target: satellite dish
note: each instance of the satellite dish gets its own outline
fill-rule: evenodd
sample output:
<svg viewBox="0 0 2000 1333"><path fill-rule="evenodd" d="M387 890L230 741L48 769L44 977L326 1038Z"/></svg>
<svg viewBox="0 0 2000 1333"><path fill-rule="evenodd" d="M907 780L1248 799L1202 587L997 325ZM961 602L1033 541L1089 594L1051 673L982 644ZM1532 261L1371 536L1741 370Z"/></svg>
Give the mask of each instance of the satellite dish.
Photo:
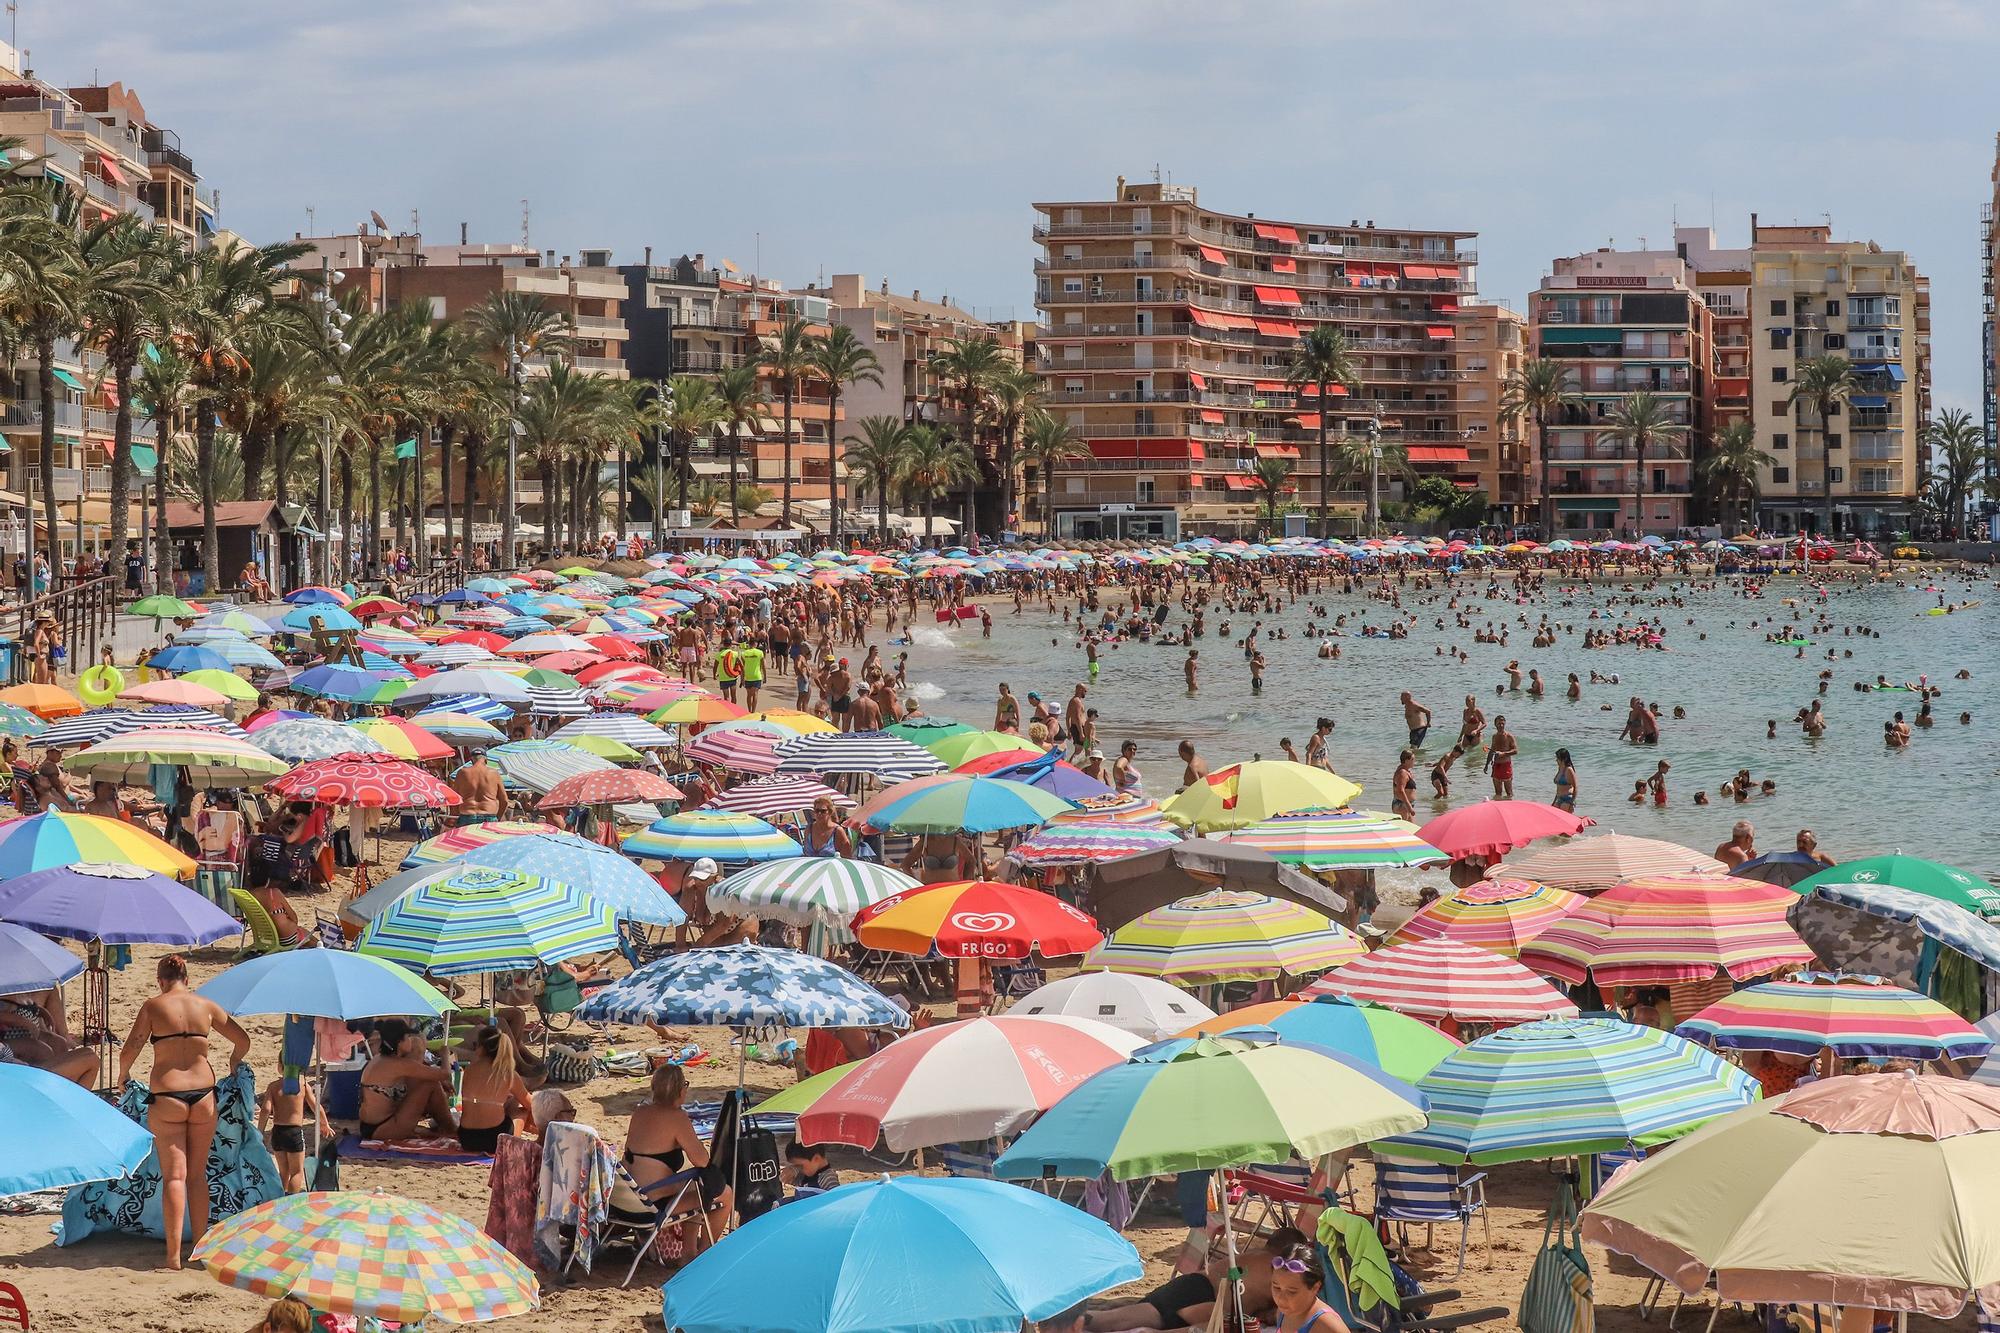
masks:
<svg viewBox="0 0 2000 1333"><path fill-rule="evenodd" d="M373 223L379 230L386 232L388 225L382 215L378 212L371 210L370 216Z"/></svg>

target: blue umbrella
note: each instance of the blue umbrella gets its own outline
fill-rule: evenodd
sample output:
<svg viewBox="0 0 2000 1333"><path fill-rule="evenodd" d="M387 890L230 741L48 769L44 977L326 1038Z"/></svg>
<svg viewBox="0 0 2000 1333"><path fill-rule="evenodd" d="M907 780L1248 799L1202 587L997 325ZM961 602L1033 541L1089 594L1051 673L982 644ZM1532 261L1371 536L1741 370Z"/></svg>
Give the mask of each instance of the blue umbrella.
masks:
<svg viewBox="0 0 2000 1333"><path fill-rule="evenodd" d="M488 722L502 722L511 720L514 715L513 709L484 695L464 693L424 698L418 714L447 712L463 714Z"/></svg>
<svg viewBox="0 0 2000 1333"><path fill-rule="evenodd" d="M383 676L346 663L331 663L312 667L302 672L291 681L289 688L294 693L313 696L321 696L349 701L370 695L384 680Z"/></svg>
<svg viewBox="0 0 2000 1333"><path fill-rule="evenodd" d="M25 927L0 922L0 995L14 995L47 989L62 984L83 971L83 963L75 955L36 932Z"/></svg>
<svg viewBox="0 0 2000 1333"><path fill-rule="evenodd" d="M439 1015L453 1007L451 999L408 970L381 958L340 949L320 948L288 951L257 957L229 968L198 989L199 993L234 1015L300 1015L343 1020L420 1014Z"/></svg>
<svg viewBox="0 0 2000 1333"><path fill-rule="evenodd" d="M834 963L795 951L744 944L695 951L654 961L596 993L576 1011L585 1022L663 1023L741 1027L776 1025L800 1027L908 1027L909 1015L864 981Z"/></svg>
<svg viewBox="0 0 2000 1333"><path fill-rule="evenodd" d="M267 649L260 645L239 636L225 639L210 639L201 644L202 648L222 658L230 668L243 667L270 669L282 667L282 661Z"/></svg>
<svg viewBox="0 0 2000 1333"><path fill-rule="evenodd" d="M223 654L203 645L193 644L180 644L163 649L148 659L147 665L158 670L180 673L203 669L229 671L232 665Z"/></svg>
<svg viewBox="0 0 2000 1333"><path fill-rule="evenodd" d="M285 631L293 633L308 633L315 628L331 631L360 630L361 622L342 608L330 603L312 603L296 606L285 614L278 623Z"/></svg>
<svg viewBox="0 0 2000 1333"><path fill-rule="evenodd" d="M244 926L201 895L166 876L123 863L58 865L14 878L0 886L0 919L63 938L110 943L157 943L190 947L241 934Z"/></svg>
<svg viewBox="0 0 2000 1333"><path fill-rule="evenodd" d="M250 735L251 742L268 753L293 763L325 759L344 753L377 753L385 750L377 741L347 724L327 719L308 717L280 722L261 727Z"/></svg>
<svg viewBox="0 0 2000 1333"><path fill-rule="evenodd" d="M1060 760L1059 751L1051 751L1040 758L986 772L985 776L1021 782L1065 800L1079 801L1112 793L1109 785Z"/></svg>
<svg viewBox="0 0 2000 1333"><path fill-rule="evenodd" d="M293 605L340 604L340 594L328 588L316 586L309 586L297 589L285 594L281 600Z"/></svg>
<svg viewBox="0 0 2000 1333"><path fill-rule="evenodd" d="M632 861L601 844L568 833L553 831L505 837L455 856L448 866L477 866L514 871L579 887L593 901L611 907L619 918L670 926L682 924L687 916L664 888ZM378 907L438 875L443 867L432 859L406 859L401 870L377 883L366 895L342 907L352 920L370 920Z"/></svg>
<svg viewBox="0 0 2000 1333"><path fill-rule="evenodd" d="M60 1076L24 1065L0 1064L0 1121L17 1129L0 1137L0 1197L121 1177L139 1166L154 1148L150 1131L89 1092Z"/></svg>
<svg viewBox="0 0 2000 1333"><path fill-rule="evenodd" d="M1143 1270L1135 1248L1100 1220L1038 1192L984 1180L900 1176L859 1181L766 1213L699 1256L664 1286L663 1318L667 1327L690 1333L735 1333L743 1329L810 1329L841 1333L1016 1333L1027 1323L1050 1318L1111 1287L1138 1279Z"/></svg>

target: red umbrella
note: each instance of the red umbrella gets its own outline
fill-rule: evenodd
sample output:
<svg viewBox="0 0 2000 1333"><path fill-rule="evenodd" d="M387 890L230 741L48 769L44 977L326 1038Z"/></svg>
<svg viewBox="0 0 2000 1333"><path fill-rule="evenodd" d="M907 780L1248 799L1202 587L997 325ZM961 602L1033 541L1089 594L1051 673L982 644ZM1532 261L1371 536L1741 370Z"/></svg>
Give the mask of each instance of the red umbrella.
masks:
<svg viewBox="0 0 2000 1333"><path fill-rule="evenodd" d="M666 680L666 676L656 668L619 661L603 661L574 673L578 683L588 685L608 682L612 680Z"/></svg>
<svg viewBox="0 0 2000 1333"><path fill-rule="evenodd" d="M369 596L356 601L346 609L358 618L369 619L405 614L408 609L401 603L383 596Z"/></svg>
<svg viewBox="0 0 2000 1333"><path fill-rule="evenodd" d="M607 633L587 636L587 641L594 645L601 653L608 657L630 660L643 660L646 654L643 650L619 635Z"/></svg>
<svg viewBox="0 0 2000 1333"><path fill-rule="evenodd" d="M287 799L304 800L324 805L357 805L370 808L446 808L460 805L461 797L447 785L420 768L384 753L346 753L307 763L269 782L266 789Z"/></svg>
<svg viewBox="0 0 2000 1333"><path fill-rule="evenodd" d="M1596 821L1542 803L1522 800L1488 800L1440 815L1416 830L1420 839L1456 860L1476 856L1493 861L1514 849L1545 837L1573 835Z"/></svg>
<svg viewBox="0 0 2000 1333"><path fill-rule="evenodd" d="M1043 758L1047 751L1025 744L1020 748L995 752L974 757L957 765L954 771L961 774L985 775Z"/></svg>
<svg viewBox="0 0 2000 1333"><path fill-rule="evenodd" d="M1369 953L1329 973L1302 992L1302 998L1341 995L1419 1017L1505 1022L1577 1016L1578 1008L1528 968L1495 952L1452 940L1434 939L1393 946Z"/></svg>
<svg viewBox="0 0 2000 1333"><path fill-rule="evenodd" d="M1046 892L998 882L970 880L920 886L873 904L857 915L853 923L856 936L865 947L921 955L934 947L945 957L976 959L1023 958L1037 952L1046 958L1082 954L1102 941L1104 934L1089 916Z"/></svg>
<svg viewBox="0 0 2000 1333"><path fill-rule="evenodd" d="M606 656L600 653L576 651L560 651L549 653L534 659L532 665L539 669L545 669L564 674L572 674L584 668L603 662Z"/></svg>
<svg viewBox="0 0 2000 1333"><path fill-rule="evenodd" d="M440 643L462 643L469 644L489 652L496 652L510 641L503 636L488 632L473 630L460 630L444 637Z"/></svg>
<svg viewBox="0 0 2000 1333"><path fill-rule="evenodd" d="M685 793L665 779L646 770L615 768L586 770L559 781L539 803L539 808L545 810L579 806L589 806L639 802L647 803L681 799Z"/></svg>

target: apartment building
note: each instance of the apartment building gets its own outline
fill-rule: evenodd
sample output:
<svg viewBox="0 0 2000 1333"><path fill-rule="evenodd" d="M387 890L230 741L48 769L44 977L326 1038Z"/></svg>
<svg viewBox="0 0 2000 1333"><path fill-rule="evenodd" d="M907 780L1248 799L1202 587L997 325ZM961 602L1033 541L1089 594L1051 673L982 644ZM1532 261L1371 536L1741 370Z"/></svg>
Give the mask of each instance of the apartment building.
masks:
<svg viewBox="0 0 2000 1333"><path fill-rule="evenodd" d="M1731 316L1731 337L1747 337L1748 347L1718 346L1718 412L1725 397L1755 425L1759 448L1775 460L1760 475L1758 525L1776 532L1827 532L1830 501L1833 534L1875 535L1908 528L1929 456L1922 429L1930 414L1930 284L1905 253L1868 241L1834 241L1830 224L1769 226L1752 214L1748 249L1718 250L1708 228L1680 229L1675 240L1704 292L1743 298L1741 317ZM1808 404L1789 398L1801 365L1828 354L1845 358L1856 372L1857 388L1832 419L1822 420ZM1747 404L1719 391L1747 385ZM1720 367L1748 370L1747 380L1722 376Z"/></svg>
<svg viewBox="0 0 2000 1333"><path fill-rule="evenodd" d="M2000 283L2000 254L1996 254L1996 218L2000 218L2000 134L1996 134L1994 165L1990 173L1991 198L1980 210L1980 266L1982 283L1981 354L1982 378L1982 421L1987 454L1987 474L1989 483L2000 477L2000 332L1996 332L1996 283ZM1983 527L1990 537L2000 540L2000 515L1990 503Z"/></svg>
<svg viewBox="0 0 2000 1333"><path fill-rule="evenodd" d="M1463 304L1458 325L1457 349L1464 378L1461 395L1463 429L1472 483L1489 497L1488 520L1501 525L1531 521L1535 518L1530 461L1534 433L1531 421L1503 417L1501 410L1509 384L1515 379L1529 350L1529 330L1525 315L1493 301Z"/></svg>
<svg viewBox="0 0 2000 1333"><path fill-rule="evenodd" d="M1710 312L1692 280L1688 262L1672 251L1603 249L1555 261L1534 295L1530 313L1535 356L1564 363L1575 400L1549 424L1551 458L1536 490L1554 496L1555 536L1668 535L1689 522L1692 467L1710 431L1713 390ZM1664 402L1666 421L1679 428L1675 437L1647 445L1641 458L1633 446L1609 433L1621 404L1641 390ZM1535 467L1542 472L1537 441Z"/></svg>
<svg viewBox="0 0 2000 1333"><path fill-rule="evenodd" d="M1167 541L1194 532L1247 533L1259 523L1257 491L1249 472L1259 457L1293 460L1297 503L1312 512L1320 492L1318 429L1323 414L1336 434L1375 432L1406 447L1414 468L1471 486L1479 483L1467 444L1461 389L1468 378L1457 346L1462 302L1476 290L1474 232L1378 226L1372 221L1293 223L1203 207L1193 186L1120 179L1109 199L1037 202L1036 304L1043 313L1039 365L1049 409L1063 414L1087 441L1093 457L1063 467L1046 525L1059 538L1125 537ZM1302 331L1327 324L1343 331L1358 363L1360 388L1324 404L1284 382ZM1338 476L1330 487L1344 520L1362 513L1362 493Z"/></svg>

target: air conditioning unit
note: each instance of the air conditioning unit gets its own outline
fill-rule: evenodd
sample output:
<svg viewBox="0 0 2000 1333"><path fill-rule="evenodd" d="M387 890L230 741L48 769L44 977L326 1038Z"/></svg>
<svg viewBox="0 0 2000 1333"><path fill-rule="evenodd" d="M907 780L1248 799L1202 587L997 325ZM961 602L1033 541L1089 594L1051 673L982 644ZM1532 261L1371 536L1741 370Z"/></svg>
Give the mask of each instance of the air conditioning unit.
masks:
<svg viewBox="0 0 2000 1333"><path fill-rule="evenodd" d="M1559 324L1564 322L1563 314L1560 310L1552 309L1545 313L1543 322L1546 324Z"/></svg>

